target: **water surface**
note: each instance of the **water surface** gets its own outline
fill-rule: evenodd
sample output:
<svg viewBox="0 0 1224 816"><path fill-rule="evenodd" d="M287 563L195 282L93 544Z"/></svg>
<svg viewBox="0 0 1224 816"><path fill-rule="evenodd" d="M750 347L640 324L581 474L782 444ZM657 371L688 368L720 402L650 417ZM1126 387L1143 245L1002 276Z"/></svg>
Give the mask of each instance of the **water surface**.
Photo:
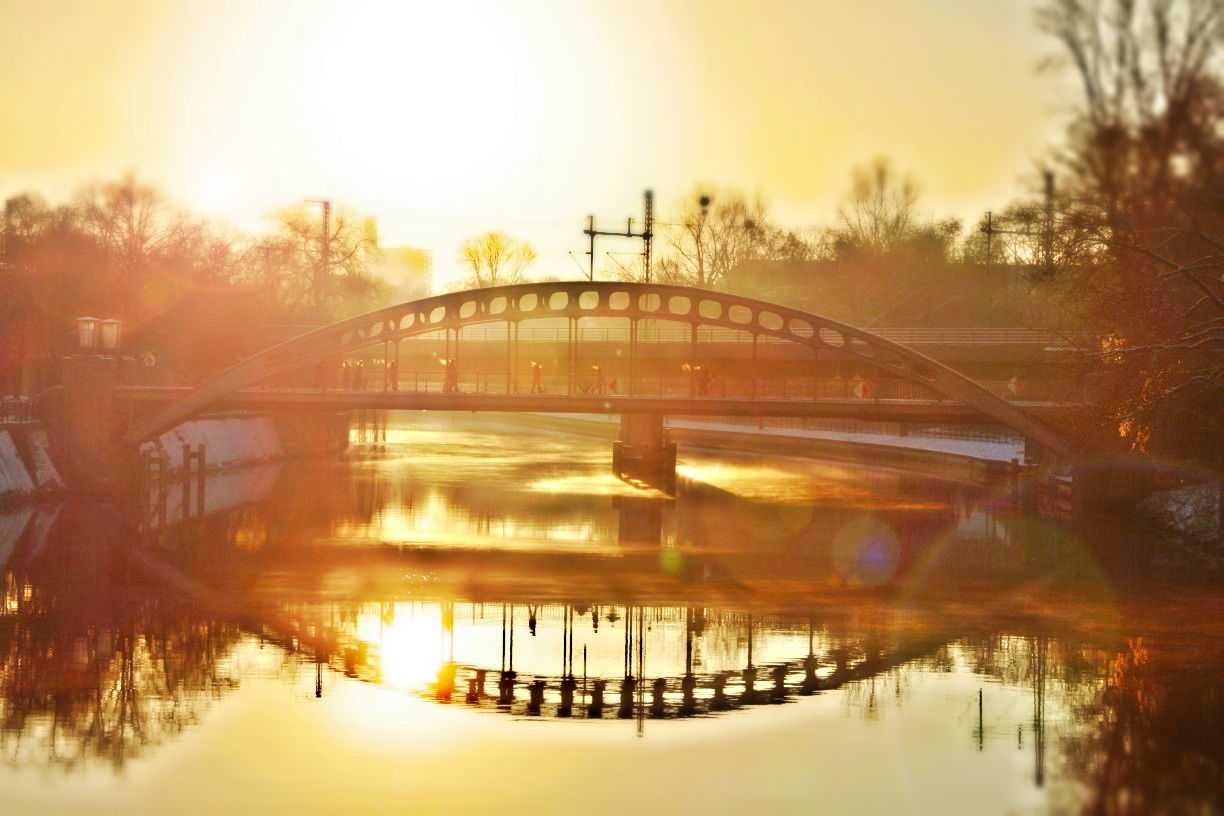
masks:
<svg viewBox="0 0 1224 816"><path fill-rule="evenodd" d="M183 521L181 496L172 495L165 516L85 501L0 515L3 592L0 614L0 778L6 813L471 812L495 808L599 812L1043 813L1082 810L1219 812L1222 806L1221 593L1210 588L1166 587L1116 577L1077 532L1013 508L1011 485L960 483L942 475L722 449L683 448L675 497L611 477L608 432L456 417L408 416L392 422L385 439L365 436L339 461L292 462L218 475L206 484L206 515Z"/></svg>

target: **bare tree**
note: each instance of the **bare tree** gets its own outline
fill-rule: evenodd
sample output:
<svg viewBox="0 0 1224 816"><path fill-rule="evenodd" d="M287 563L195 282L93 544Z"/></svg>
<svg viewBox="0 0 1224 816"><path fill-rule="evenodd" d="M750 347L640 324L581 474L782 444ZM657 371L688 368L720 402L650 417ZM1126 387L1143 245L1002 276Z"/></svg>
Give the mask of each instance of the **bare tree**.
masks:
<svg viewBox="0 0 1224 816"><path fill-rule="evenodd" d="M668 249L656 263L656 278L661 282L679 283L705 288L715 288L723 284L729 271L749 260L806 260L814 254L813 245L798 234L778 228L770 219L764 201L759 197L750 200L738 191L699 188L694 194L682 200L664 225L664 235Z"/></svg>
<svg viewBox="0 0 1224 816"><path fill-rule="evenodd" d="M86 230L96 238L104 254L106 276L116 298L120 316L133 320L144 317L172 295L175 280L180 278L175 263L190 254L191 245L200 240L203 225L171 205L154 187L139 182L132 171L119 180L89 187L79 196L78 205Z"/></svg>
<svg viewBox="0 0 1224 816"><path fill-rule="evenodd" d="M850 195L838 206L836 224L829 232L835 254L862 253L886 255L896 250L900 244L913 236L921 225L917 208L918 193L915 183L908 177L898 177L886 158L881 157L874 160L869 167L856 167L853 172L853 181Z"/></svg>
<svg viewBox="0 0 1224 816"><path fill-rule="evenodd" d="M459 262L472 272L461 284L467 288L483 288L521 283L525 280L524 272L536 258L536 253L528 243L516 239L501 231L490 231L465 240L460 246Z"/></svg>
<svg viewBox="0 0 1224 816"><path fill-rule="evenodd" d="M379 305L387 289L367 272L367 261L377 250L377 235L372 219L363 219L343 208L332 208L324 236L324 223L316 208L305 203L276 212L277 229L272 235L258 242L249 262L255 270L261 270L267 275L266 290L288 309L304 313L316 299L315 282L320 280L324 290L319 300L324 304L325 320L359 313Z"/></svg>
<svg viewBox="0 0 1224 816"><path fill-rule="evenodd" d="M1224 178L1224 95L1219 62L1224 30L1224 1L1210 0L1049 0L1038 12L1038 25L1059 42L1063 55L1050 64L1072 68L1083 90L1062 156L1073 189L1059 222L1059 232L1076 237L1075 261L1059 281L1066 305L1102 335L1101 347L1094 360L1101 428L1140 449L1162 450L1224 464Z"/></svg>

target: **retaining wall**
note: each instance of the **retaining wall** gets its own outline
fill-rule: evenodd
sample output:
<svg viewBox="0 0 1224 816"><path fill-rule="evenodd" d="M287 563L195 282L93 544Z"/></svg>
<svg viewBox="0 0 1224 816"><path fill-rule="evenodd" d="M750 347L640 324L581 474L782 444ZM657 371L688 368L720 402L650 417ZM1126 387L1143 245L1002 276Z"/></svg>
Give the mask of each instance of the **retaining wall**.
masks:
<svg viewBox="0 0 1224 816"><path fill-rule="evenodd" d="M47 434L40 423L34 422L0 424L0 503L5 504L63 490L64 483L50 456Z"/></svg>

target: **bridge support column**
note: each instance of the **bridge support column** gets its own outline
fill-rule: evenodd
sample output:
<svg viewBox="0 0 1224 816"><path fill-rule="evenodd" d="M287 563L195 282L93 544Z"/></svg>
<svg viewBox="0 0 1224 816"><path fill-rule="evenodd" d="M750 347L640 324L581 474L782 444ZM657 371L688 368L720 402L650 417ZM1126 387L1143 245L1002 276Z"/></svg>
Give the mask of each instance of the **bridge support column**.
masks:
<svg viewBox="0 0 1224 816"><path fill-rule="evenodd" d="M664 426L664 416L651 414L622 414L619 439L613 443L613 473L619 477L638 480L670 493L674 492L675 482L676 445L671 440Z"/></svg>

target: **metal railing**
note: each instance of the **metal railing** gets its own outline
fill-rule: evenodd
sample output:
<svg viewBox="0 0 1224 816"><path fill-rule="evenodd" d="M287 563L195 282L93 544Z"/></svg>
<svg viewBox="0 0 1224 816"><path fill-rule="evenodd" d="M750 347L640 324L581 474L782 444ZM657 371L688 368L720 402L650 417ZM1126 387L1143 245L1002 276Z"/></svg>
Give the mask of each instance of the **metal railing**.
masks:
<svg viewBox="0 0 1224 816"><path fill-rule="evenodd" d="M1063 333L1051 330L1016 328L884 328L868 330L889 341L908 346L955 345L1035 345L1065 349L1090 348L1095 341L1095 336L1085 332ZM637 341L647 343L685 343L690 341L690 329L683 326L662 327L643 322L638 326ZM578 328L577 343L613 343L626 344L630 342L630 329L625 327L582 327ZM569 329L562 327L520 327L517 334L519 343L569 343ZM705 343L752 343L752 332L719 327L698 326L698 341ZM504 324L463 328L460 332L460 342L507 342L508 329ZM440 330L400 341L404 343L421 342L442 342L444 333ZM759 334L757 343L790 343L788 339Z"/></svg>
<svg viewBox="0 0 1224 816"><path fill-rule="evenodd" d="M13 396L0 397L0 423L7 423L30 422L38 420L34 403L29 397Z"/></svg>
<svg viewBox="0 0 1224 816"><path fill-rule="evenodd" d="M635 396L658 397L699 397L774 400L804 400L835 399L839 400L953 402L931 389L910 381L831 378L747 378L713 377L704 386L692 376L641 375L633 380L632 392ZM497 394L529 394L534 392L554 395L629 394L630 390L629 376L617 373L606 373L602 376L587 370L570 377L563 373L548 373L535 384L530 374L508 374L504 371L460 372L452 390L462 393ZM1022 382L1012 381L983 381L978 383L996 396L1015 402L1078 404L1084 402L1082 385L1079 381ZM447 389L445 371L401 372L393 384L379 372L373 372L361 387L343 388L334 385L330 390L444 393Z"/></svg>

